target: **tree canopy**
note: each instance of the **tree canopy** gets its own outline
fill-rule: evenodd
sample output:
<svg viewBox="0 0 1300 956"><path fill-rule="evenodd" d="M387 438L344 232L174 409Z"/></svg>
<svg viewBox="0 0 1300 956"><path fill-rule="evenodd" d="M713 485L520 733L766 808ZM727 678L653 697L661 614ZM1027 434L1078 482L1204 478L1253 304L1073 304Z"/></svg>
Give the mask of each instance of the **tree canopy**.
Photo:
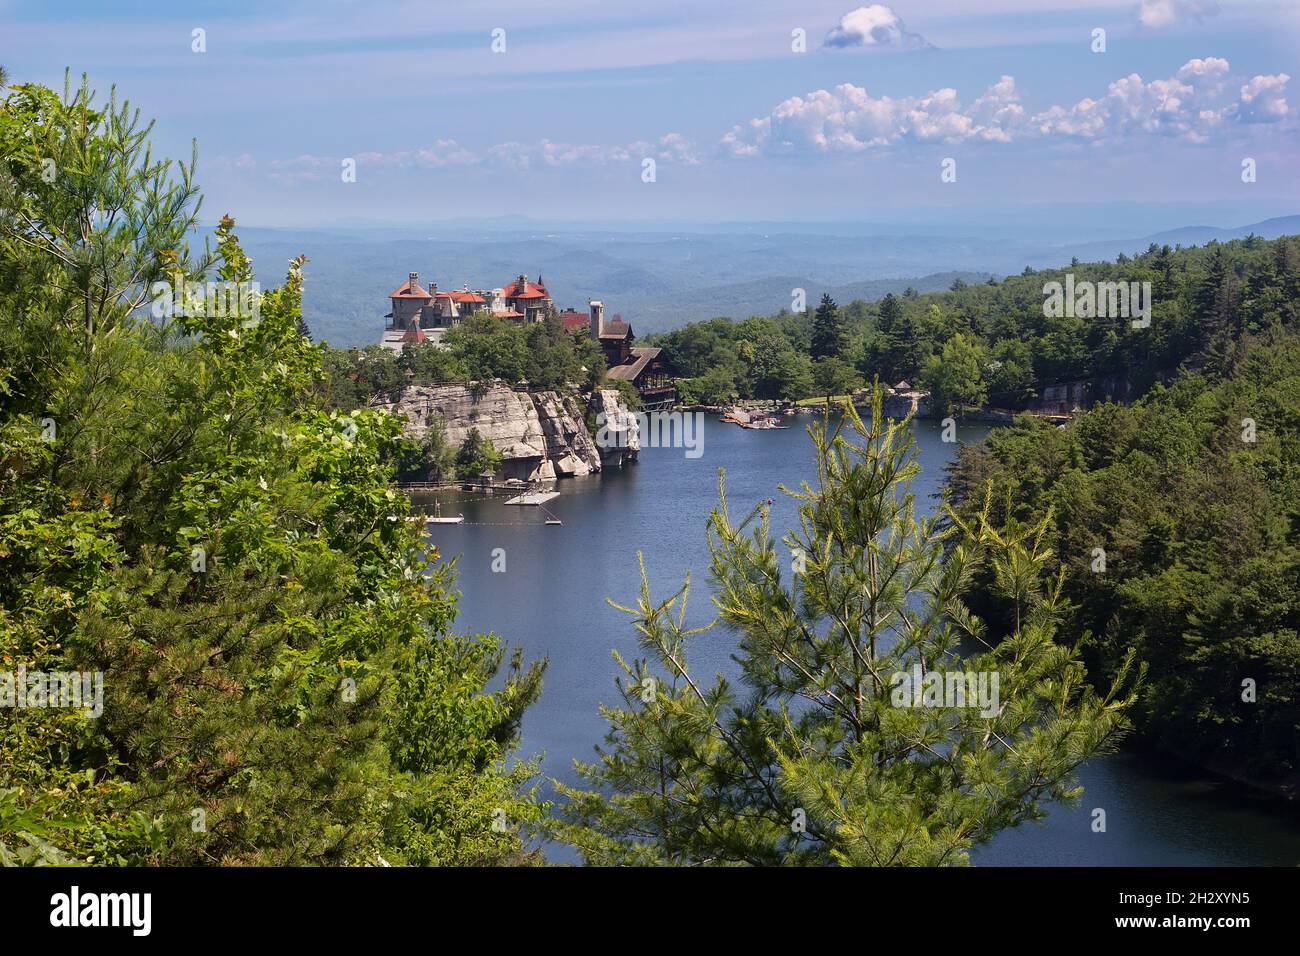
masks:
<svg viewBox="0 0 1300 956"><path fill-rule="evenodd" d="M453 573L400 517L407 508L390 483L405 443L393 418L360 408L344 413L319 403L323 352L299 332L304 258L291 261L281 287L257 289L230 216L221 219L213 246L192 250L200 200L190 172L149 154L148 129L126 103L100 103L84 83L62 94L31 84L14 87L0 105L0 672L99 675L103 712L39 707L6 709L0 728L0 862L250 864L496 863L531 859L526 830L539 814L528 761L508 763L523 711L539 692L543 662L527 666L495 636L454 636ZM182 292L192 282L240 291L220 308Z"/></svg>
<svg viewBox="0 0 1300 956"><path fill-rule="evenodd" d="M702 629L684 623L689 582L667 598L652 596L644 574L640 598L628 612L645 658L620 662L620 705L603 709L610 728L597 762L578 766L592 789L559 787L567 798L559 830L592 864L955 865L999 830L1042 815L1043 803L1077 796L1070 774L1081 762L1112 745L1124 729L1123 711L1131 703L1132 657L1106 693L1093 693L1074 649L1052 640L1062 607L1059 581L1041 575L1050 557L1038 527L1016 524L998 530L982 515L941 528L939 517L917 516L909 487L919 468L908 424L884 419L878 387L870 425L846 402L841 421L812 427L818 482L788 492L799 502L800 527L778 545L770 533L768 505L734 516L720 475L719 502L708 523L716 622ZM992 568L998 589L1016 608L1014 623L994 633L966 609L962 599L975 568ZM739 682L699 674L689 665L694 642L716 626L735 636ZM934 687L964 688L961 695L930 694ZM899 693L911 673L914 693Z"/></svg>

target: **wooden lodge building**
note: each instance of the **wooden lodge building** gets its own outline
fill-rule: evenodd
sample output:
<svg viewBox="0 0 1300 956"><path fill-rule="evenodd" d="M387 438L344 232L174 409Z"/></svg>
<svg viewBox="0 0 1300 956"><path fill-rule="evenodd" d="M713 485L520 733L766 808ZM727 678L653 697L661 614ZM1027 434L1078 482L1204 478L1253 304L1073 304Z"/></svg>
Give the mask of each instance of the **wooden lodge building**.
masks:
<svg viewBox="0 0 1300 956"><path fill-rule="evenodd" d="M585 320L591 337L600 343L605 356L609 379L630 382L638 391L647 410L667 408L676 402L676 393L673 370L659 348L633 346L634 334L631 325L615 314L609 322L605 322L603 301L591 300L589 304L589 315L584 317L573 309L561 314L567 331L580 331Z"/></svg>
<svg viewBox="0 0 1300 956"><path fill-rule="evenodd" d="M659 348L633 346L634 336L631 326L616 314L607 323L602 301L590 299L587 313L571 309L558 312L541 276L533 284L524 274L497 289L471 291L468 286L456 291L441 291L435 282L427 290L420 285L418 273L411 272L405 282L390 293L391 311L384 316L387 321L380 345L400 354L407 343L428 341L438 344L445 333L469 316L484 314L522 323L541 323L552 314L559 317L566 331L577 333L586 330L602 346L610 379L630 382L638 391L647 410L670 407L676 400L674 372Z"/></svg>

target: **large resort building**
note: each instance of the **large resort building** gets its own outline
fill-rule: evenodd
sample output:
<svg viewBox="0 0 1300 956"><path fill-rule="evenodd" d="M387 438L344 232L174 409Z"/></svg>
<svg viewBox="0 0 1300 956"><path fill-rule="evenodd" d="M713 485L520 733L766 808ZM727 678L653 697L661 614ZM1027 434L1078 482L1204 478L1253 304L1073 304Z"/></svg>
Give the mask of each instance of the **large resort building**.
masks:
<svg viewBox="0 0 1300 956"><path fill-rule="evenodd" d="M467 286L455 291L440 290L434 282L428 291L420 285L418 273L411 272L404 283L390 293L392 309L385 317L389 321L380 344L400 353L407 342L418 341L438 342L447 330L473 314L489 314L520 322L541 322L555 308L540 275L536 283L530 283L523 274L501 288L471 291Z"/></svg>
<svg viewBox="0 0 1300 956"><path fill-rule="evenodd" d="M502 287L493 289L442 291L435 282L427 290L420 285L418 273L411 272L405 282L390 293L391 311L384 317L388 320L380 345L400 354L409 342L430 342L438 345L447 331L472 315L487 315L521 323L540 323L553 315L559 318L567 332L579 333L585 330L602 347L610 380L627 381L637 389L647 409L664 408L674 403L676 396L673 372L659 348L633 346L634 335L631 326L617 314L606 322L603 302L591 299L586 313L573 309L557 310L540 274L535 284L522 274Z"/></svg>

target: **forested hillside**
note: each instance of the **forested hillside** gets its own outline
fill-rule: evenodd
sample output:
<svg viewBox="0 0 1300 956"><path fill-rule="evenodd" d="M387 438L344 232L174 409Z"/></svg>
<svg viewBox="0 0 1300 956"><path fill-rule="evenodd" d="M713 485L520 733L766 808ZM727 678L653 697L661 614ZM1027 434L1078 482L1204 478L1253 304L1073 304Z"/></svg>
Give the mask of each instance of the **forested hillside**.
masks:
<svg viewBox="0 0 1300 956"><path fill-rule="evenodd" d="M990 487L996 516L1030 522L1048 516L1046 541L1065 576L1065 594L1075 606L1061 632L1067 642L1082 646L1092 679L1104 680L1133 650L1149 667L1149 680L1138 710L1139 728L1160 746L1258 784L1295 788L1300 768L1300 335L1278 325L1262 335L1211 340L1200 371L1184 375L1168 387L1159 385L1130 407L1102 403L1062 429L1025 417L1008 429L995 429L985 444L963 447L950 483L954 500L967 515L978 512ZM1291 245L1281 243L1254 256L1243 281L1228 284L1257 297L1252 305L1235 304L1227 314L1195 313L1190 328L1204 341L1216 327L1253 327L1267 314L1294 317L1294 293L1283 294L1270 262L1290 270ZM987 568L976 578L976 611L996 621L1007 617L1007 604L990 598L994 574Z"/></svg>
<svg viewBox="0 0 1300 956"><path fill-rule="evenodd" d="M728 397L791 398L842 390L877 376L890 384L906 378L952 400L1015 409L1025 408L1050 385L1087 380L1095 397L1133 397L1174 376L1185 361L1217 357L1242 335L1259 333L1277 324L1293 326L1300 315L1300 243L1292 236L1270 241L1252 238L1188 249L1154 246L1137 257L1120 256L1115 263L1077 263L1066 270L1034 271L981 285L955 284L949 292L920 294L914 292L828 309L810 304L805 314L694 323L654 338L689 379L679 389L687 399L724 402ZM1150 326L1136 329L1128 316L1045 315L1045 285L1065 281L1068 272L1076 284L1110 282L1151 283Z"/></svg>

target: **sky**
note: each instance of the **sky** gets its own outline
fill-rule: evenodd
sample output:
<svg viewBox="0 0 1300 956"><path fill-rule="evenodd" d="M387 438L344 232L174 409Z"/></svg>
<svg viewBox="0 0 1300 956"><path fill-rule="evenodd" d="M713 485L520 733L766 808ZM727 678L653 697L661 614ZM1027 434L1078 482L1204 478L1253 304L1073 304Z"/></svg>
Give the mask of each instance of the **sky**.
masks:
<svg viewBox="0 0 1300 956"><path fill-rule="evenodd" d="M229 212L245 224L274 226L411 225L443 236L476 222L777 221L812 222L995 217L1011 205L1069 216L1070 205L1204 204L1222 226L1300 212L1300 0L898 0L887 5L840 0L655 0L651 3L340 0L173 2L134 0L0 0L0 60L14 82L62 85L65 67L119 93L157 122L153 140L162 154L187 159L194 139L207 219Z"/></svg>

